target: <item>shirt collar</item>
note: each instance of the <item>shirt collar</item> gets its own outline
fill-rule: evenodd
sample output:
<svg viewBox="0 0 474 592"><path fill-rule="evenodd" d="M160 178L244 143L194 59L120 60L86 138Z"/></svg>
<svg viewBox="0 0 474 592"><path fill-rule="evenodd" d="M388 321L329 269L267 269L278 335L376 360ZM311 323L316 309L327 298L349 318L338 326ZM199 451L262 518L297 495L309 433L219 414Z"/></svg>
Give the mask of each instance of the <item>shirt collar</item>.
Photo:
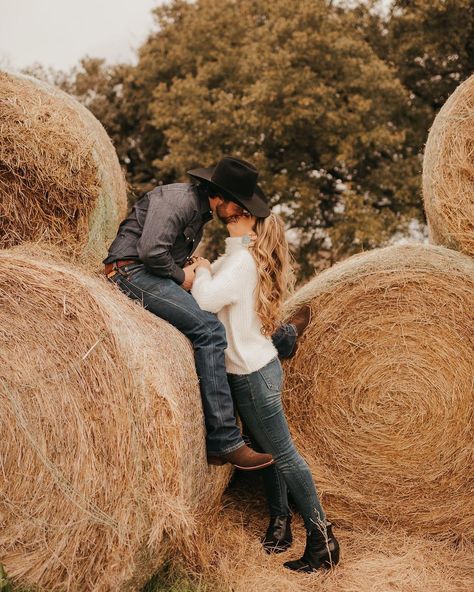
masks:
<svg viewBox="0 0 474 592"><path fill-rule="evenodd" d="M197 185L195 189L198 199L199 208L199 212L203 225L213 219L213 214L210 206L208 194L204 187Z"/></svg>

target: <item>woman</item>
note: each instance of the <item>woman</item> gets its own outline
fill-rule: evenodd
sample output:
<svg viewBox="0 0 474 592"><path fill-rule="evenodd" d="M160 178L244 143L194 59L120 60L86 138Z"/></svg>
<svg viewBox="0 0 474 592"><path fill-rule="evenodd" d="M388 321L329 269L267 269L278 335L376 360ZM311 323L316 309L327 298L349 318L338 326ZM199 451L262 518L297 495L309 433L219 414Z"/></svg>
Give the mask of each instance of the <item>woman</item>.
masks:
<svg viewBox="0 0 474 592"><path fill-rule="evenodd" d="M270 525L262 542L267 552L282 552L291 545L290 513L288 505L288 489L304 521L307 533L306 546L303 556L298 560L286 562L285 566L292 570L309 573L319 568L337 564L339 559L339 546L319 500L309 467L297 451L290 435L281 400L283 376L277 353L270 337L280 321L282 305L290 287L292 274L283 223L279 216L272 214L265 218L257 218L235 204L235 215L226 220L229 236L226 240L226 253L212 264L203 258L198 260L192 294L202 309L216 314L225 327L228 345L225 354L228 379L238 412L252 439L263 451L273 455L275 464L264 470L264 479L270 512Z"/></svg>

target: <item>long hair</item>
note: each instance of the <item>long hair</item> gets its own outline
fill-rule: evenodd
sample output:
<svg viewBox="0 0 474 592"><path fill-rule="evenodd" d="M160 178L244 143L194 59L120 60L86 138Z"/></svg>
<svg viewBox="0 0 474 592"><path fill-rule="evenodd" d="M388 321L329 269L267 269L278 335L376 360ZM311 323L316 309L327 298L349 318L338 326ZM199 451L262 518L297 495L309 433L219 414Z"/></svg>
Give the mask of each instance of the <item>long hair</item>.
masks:
<svg viewBox="0 0 474 592"><path fill-rule="evenodd" d="M272 213L267 218L257 218L254 230L257 237L250 251L253 255L257 265L258 277L258 282L256 290L256 312L262 324L262 334L271 336L281 321L283 303L289 294L293 291L295 278L292 266L292 260L285 234L284 223L280 216Z"/></svg>

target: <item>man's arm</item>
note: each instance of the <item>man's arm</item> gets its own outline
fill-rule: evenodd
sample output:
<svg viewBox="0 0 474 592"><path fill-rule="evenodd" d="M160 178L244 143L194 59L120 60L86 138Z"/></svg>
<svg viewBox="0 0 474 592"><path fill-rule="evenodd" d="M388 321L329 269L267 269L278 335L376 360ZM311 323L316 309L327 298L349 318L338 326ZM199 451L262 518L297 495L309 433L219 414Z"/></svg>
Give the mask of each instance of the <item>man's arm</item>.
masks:
<svg viewBox="0 0 474 592"><path fill-rule="evenodd" d="M182 233L194 214L193 204L183 199L176 199L178 194L172 191L162 192L161 187L153 191L160 191L160 196L150 196L149 205L144 224L142 234L137 244L137 250L140 259L151 272L159 276L172 278L177 284L182 285L185 280L185 272L175 262L170 252L179 234Z"/></svg>

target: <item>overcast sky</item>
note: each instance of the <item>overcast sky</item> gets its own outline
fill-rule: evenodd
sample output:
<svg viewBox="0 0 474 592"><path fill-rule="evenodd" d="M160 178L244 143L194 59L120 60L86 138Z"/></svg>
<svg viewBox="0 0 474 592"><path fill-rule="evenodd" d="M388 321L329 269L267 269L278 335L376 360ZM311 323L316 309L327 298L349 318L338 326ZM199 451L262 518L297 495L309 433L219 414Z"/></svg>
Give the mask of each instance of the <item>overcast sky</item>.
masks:
<svg viewBox="0 0 474 592"><path fill-rule="evenodd" d="M37 62L47 67L51 66L57 69L68 69L76 64L85 54L96 57L104 57L109 61L131 61L134 56L134 50L139 47L153 27L152 9L164 0L0 0L0 65L18 69Z"/></svg>
<svg viewBox="0 0 474 592"><path fill-rule="evenodd" d="M166 0L0 0L0 67L19 69L37 62L46 67L68 70L86 55L106 58L109 62L130 61L134 59L134 52L142 43L155 24L150 10ZM383 0L385 5L389 4L390 0Z"/></svg>

